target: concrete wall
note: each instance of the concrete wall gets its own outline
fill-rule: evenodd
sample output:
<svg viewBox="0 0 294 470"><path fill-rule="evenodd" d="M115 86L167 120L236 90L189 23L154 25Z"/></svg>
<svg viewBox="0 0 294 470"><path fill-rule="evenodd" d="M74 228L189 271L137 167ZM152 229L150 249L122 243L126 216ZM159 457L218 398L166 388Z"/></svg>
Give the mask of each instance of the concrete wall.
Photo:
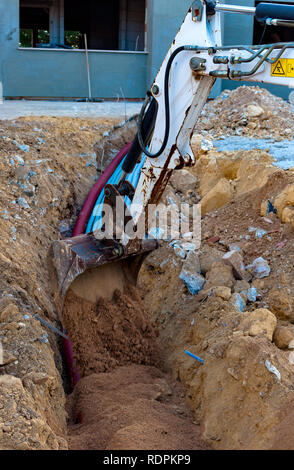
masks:
<svg viewBox="0 0 294 470"><path fill-rule="evenodd" d="M192 0L148 0L148 16L147 20L148 38L148 51L153 51L149 58L148 65L148 75L147 79L149 84L152 83L165 56L179 28L180 27L187 12L192 3Z"/></svg>
<svg viewBox="0 0 294 470"><path fill-rule="evenodd" d="M0 3L0 88L1 90L3 85L3 93L5 97L6 82L5 77L5 65L7 57L14 54L15 51L18 46L18 25L19 17L18 12L19 4L19 0L10 0L8 2L1 0Z"/></svg>
<svg viewBox="0 0 294 470"><path fill-rule="evenodd" d="M55 50L24 49L16 51L13 55L6 58L4 69L4 96L44 97L88 97L88 90L85 53L81 51L65 50ZM140 53L89 51L89 57L92 91L92 96L96 98L111 98L122 97L133 98L144 97L146 90L146 76L147 54Z"/></svg>

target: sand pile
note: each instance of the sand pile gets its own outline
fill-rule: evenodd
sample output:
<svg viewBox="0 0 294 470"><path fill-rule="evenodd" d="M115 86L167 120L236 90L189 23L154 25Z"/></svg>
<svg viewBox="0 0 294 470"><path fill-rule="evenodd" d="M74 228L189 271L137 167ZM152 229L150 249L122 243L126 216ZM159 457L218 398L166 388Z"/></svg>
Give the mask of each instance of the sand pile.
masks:
<svg viewBox="0 0 294 470"><path fill-rule="evenodd" d="M68 430L69 434L68 439L70 449L90 449L133 450L168 449L172 450L189 449L204 449L208 446L200 439L200 427L194 423L191 412L185 404L183 387L168 375L163 373L158 368L139 365L132 365L116 368L113 372L107 373L93 374L81 380L70 397L68 403L68 408L71 419Z"/></svg>

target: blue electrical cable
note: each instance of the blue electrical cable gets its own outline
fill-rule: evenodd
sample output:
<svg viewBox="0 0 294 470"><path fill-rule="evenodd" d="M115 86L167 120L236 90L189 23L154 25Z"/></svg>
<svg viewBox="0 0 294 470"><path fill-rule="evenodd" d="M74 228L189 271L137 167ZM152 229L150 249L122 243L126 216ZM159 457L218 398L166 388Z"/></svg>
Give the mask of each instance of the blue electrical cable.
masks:
<svg viewBox="0 0 294 470"><path fill-rule="evenodd" d="M102 218L102 212L105 195L103 189L99 195L95 204L87 225L86 234L92 232L101 228ZM144 164L146 159L146 155L143 155L140 162L136 164L136 165L133 171L126 179L136 189L139 181L141 170ZM111 177L108 181L108 184L112 184L114 185L118 183L122 174L122 168L124 159L117 168ZM131 206L132 201L126 196L125 199L125 203L128 208Z"/></svg>

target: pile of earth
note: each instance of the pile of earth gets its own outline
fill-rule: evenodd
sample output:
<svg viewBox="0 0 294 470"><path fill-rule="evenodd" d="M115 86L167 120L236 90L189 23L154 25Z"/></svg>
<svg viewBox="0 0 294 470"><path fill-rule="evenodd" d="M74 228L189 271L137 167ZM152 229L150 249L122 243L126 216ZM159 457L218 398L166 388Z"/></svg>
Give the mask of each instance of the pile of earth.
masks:
<svg viewBox="0 0 294 470"><path fill-rule="evenodd" d="M249 137L254 137L273 138L277 140L290 139L293 137L294 118L292 110L290 105L282 99L272 94L266 90L257 86L242 86L234 90L225 90L215 99L208 102L202 112L200 119L195 128L196 133L200 133L209 134L214 137L224 137L232 135L243 135Z"/></svg>
<svg viewBox="0 0 294 470"><path fill-rule="evenodd" d="M264 151L218 152L207 147L195 137L193 147L197 164L192 169L175 171L164 195L164 200L180 207L181 202L200 203L202 211L201 242L187 233L185 239L162 242L160 249L148 256L140 273L139 284L144 303L154 326L159 332L159 342L164 352L164 358L174 377L180 379L187 389L187 401L194 411L195 422L201 423L204 440L216 449L294 449L290 423L294 413L294 292L293 288L294 258L292 251L294 239L294 173L274 167L271 155ZM246 89L242 87L230 94L243 99ZM204 364L186 355L186 349L203 359ZM251 87L247 93L252 96Z"/></svg>

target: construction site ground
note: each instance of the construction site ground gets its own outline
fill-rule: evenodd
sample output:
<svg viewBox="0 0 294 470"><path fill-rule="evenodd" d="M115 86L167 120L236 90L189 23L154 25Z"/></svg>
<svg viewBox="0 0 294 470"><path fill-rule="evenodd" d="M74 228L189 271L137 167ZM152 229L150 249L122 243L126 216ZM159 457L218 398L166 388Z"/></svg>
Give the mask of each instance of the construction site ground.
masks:
<svg viewBox="0 0 294 470"><path fill-rule="evenodd" d="M88 192L108 163L137 130L135 120L121 127L122 117L76 117L32 116L2 119L0 123L0 246L0 336L3 352L0 367L0 448L21 450L46 449L294 449L292 426L294 415L294 250L294 155L275 162L270 147L256 149L256 141L268 139L272 142L293 142L294 118L291 106L259 87L241 87L234 91L225 91L215 100L208 102L195 129L192 146L196 161L193 167L175 171L161 200L179 206L183 202L194 204L201 202L202 219L200 248L190 234L185 239L161 241L159 249L147 255L139 274L137 287L129 285L123 290L116 289L112 298L93 302L82 299L70 290L65 303L62 320L71 340L81 379L72 391L64 361L61 337L45 325L42 319L61 330L61 323L54 303L47 262L48 249L54 240L69 236ZM234 150L219 149L217 143L237 136L246 138L248 147ZM186 350L202 359L202 363L186 354Z"/></svg>

